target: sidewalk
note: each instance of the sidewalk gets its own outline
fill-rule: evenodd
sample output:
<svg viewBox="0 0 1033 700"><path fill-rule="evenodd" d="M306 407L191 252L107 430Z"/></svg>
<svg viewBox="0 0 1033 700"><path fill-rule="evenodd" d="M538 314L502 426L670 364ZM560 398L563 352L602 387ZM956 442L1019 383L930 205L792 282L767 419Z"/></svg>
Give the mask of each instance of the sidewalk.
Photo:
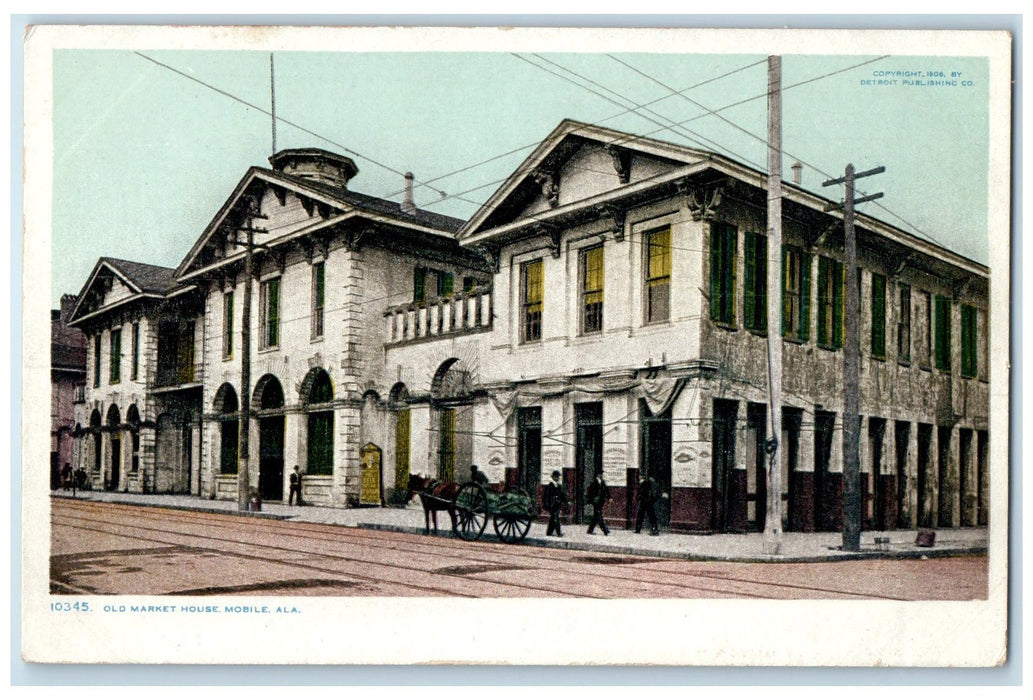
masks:
<svg viewBox="0 0 1033 700"><path fill-rule="evenodd" d="M861 552L843 552L838 549L843 540L840 532L811 533L783 532L780 553L776 555L765 554L763 537L761 533L738 534L691 535L664 532L657 537L612 527L608 537L598 531L589 536L584 525L565 525L563 538L545 537L546 523L534 522L525 540L519 546L534 546L639 556L673 558L706 561L765 562L808 562L884 558L917 558L985 554L987 550L987 531L985 527L937 530L933 547L915 546L917 530L899 530L880 532L862 531ZM314 506L291 507L281 503L263 503L261 512L242 514L247 517L259 517L420 534L424 533L424 514L419 503L403 508L334 508ZM237 502L208 500L186 495L152 495L79 490L77 500L113 502L194 511L237 514ZM448 514L438 513L439 537L453 537ZM489 518L481 541L497 541ZM71 491L58 490L51 495L60 498L72 498ZM887 538L887 542L877 543L875 538Z"/></svg>

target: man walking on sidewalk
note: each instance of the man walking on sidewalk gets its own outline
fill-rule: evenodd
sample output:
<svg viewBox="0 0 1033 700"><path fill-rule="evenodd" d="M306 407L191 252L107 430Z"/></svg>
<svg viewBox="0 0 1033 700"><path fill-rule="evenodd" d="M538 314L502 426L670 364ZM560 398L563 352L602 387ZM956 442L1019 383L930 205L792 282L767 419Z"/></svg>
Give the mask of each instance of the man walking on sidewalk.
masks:
<svg viewBox="0 0 1033 700"><path fill-rule="evenodd" d="M609 489L604 480L602 471L600 470L595 473L595 478L589 486L587 494L588 500L593 508L593 514L592 519L587 531L588 534L594 534L595 527L599 526L605 535L609 535L609 529L606 524L603 517L603 510L604 506L610 499Z"/></svg>
<svg viewBox="0 0 1033 700"><path fill-rule="evenodd" d="M561 481L561 472L557 470L552 472L551 481L544 487L543 502L550 515L546 536L553 536L562 537L560 520L561 512L567 503L567 496Z"/></svg>
<svg viewBox="0 0 1033 700"><path fill-rule="evenodd" d="M294 465L293 471L290 475L289 505L294 505L295 496L297 498L297 505L302 506L301 476L298 465Z"/></svg>

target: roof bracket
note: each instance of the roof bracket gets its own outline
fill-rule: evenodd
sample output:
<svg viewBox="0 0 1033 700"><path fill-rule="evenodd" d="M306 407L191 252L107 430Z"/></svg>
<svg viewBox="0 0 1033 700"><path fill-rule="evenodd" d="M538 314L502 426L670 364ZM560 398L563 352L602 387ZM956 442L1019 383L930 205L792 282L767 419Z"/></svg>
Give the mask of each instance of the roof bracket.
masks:
<svg viewBox="0 0 1033 700"><path fill-rule="evenodd" d="M299 193L297 193L297 196L308 216L312 218L315 205L315 201L309 197Z"/></svg>
<svg viewBox="0 0 1033 700"><path fill-rule="evenodd" d="M287 191L284 187L276 185L270 185L270 188L276 197L281 207L286 206L286 201Z"/></svg>
<svg viewBox="0 0 1033 700"><path fill-rule="evenodd" d="M490 246L486 244L479 244L471 247L474 251L482 257L493 274L498 274L500 267L500 259L499 248L496 246Z"/></svg>
<svg viewBox="0 0 1033 700"><path fill-rule="evenodd" d="M362 240L370 230L366 227L358 228L353 227L348 229L345 233L345 243L346 247L349 252L356 252L360 250ZM328 242L324 238L323 242L324 258L326 257L328 249Z"/></svg>
<svg viewBox="0 0 1033 700"><path fill-rule="evenodd" d="M624 239L624 231L626 215L626 210L614 204L600 204L596 206L596 211L601 218L608 218L612 219L611 226L612 239L616 242L622 242Z"/></svg>
<svg viewBox="0 0 1033 700"><path fill-rule="evenodd" d="M559 227L553 224L546 222L538 222L534 228L535 234L541 236L547 236L550 240L551 253L553 258L559 258L561 253L561 243L562 233Z"/></svg>
<svg viewBox="0 0 1033 700"><path fill-rule="evenodd" d="M706 187L687 187L687 204L694 221L707 220L713 220L716 216L717 209L721 203L724 190L722 185Z"/></svg>

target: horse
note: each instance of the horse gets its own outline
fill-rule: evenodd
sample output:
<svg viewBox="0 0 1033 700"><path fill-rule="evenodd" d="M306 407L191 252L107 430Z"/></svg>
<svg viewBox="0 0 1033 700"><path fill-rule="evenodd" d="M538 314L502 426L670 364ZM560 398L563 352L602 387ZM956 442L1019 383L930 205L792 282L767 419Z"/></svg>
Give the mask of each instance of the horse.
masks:
<svg viewBox="0 0 1033 700"><path fill-rule="evenodd" d="M425 513L425 534L430 534L430 526L433 521L435 535L438 533L437 514L441 510L448 511L454 531L456 528L456 514L454 504L454 499L459 489L459 484L453 483L441 482L435 479L415 474L409 476L406 502L411 500L414 494L419 495Z"/></svg>

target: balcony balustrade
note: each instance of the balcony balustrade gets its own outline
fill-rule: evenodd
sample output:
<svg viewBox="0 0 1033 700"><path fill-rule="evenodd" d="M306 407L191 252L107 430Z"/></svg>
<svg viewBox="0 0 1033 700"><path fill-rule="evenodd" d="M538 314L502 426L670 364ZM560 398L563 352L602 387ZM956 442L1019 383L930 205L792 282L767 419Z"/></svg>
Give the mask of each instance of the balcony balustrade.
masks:
<svg viewBox="0 0 1033 700"><path fill-rule="evenodd" d="M492 291L490 287L477 287L471 290L421 302L412 302L391 307L385 311L387 345L419 341L431 338L447 337L470 333L487 331L491 329L493 316Z"/></svg>

